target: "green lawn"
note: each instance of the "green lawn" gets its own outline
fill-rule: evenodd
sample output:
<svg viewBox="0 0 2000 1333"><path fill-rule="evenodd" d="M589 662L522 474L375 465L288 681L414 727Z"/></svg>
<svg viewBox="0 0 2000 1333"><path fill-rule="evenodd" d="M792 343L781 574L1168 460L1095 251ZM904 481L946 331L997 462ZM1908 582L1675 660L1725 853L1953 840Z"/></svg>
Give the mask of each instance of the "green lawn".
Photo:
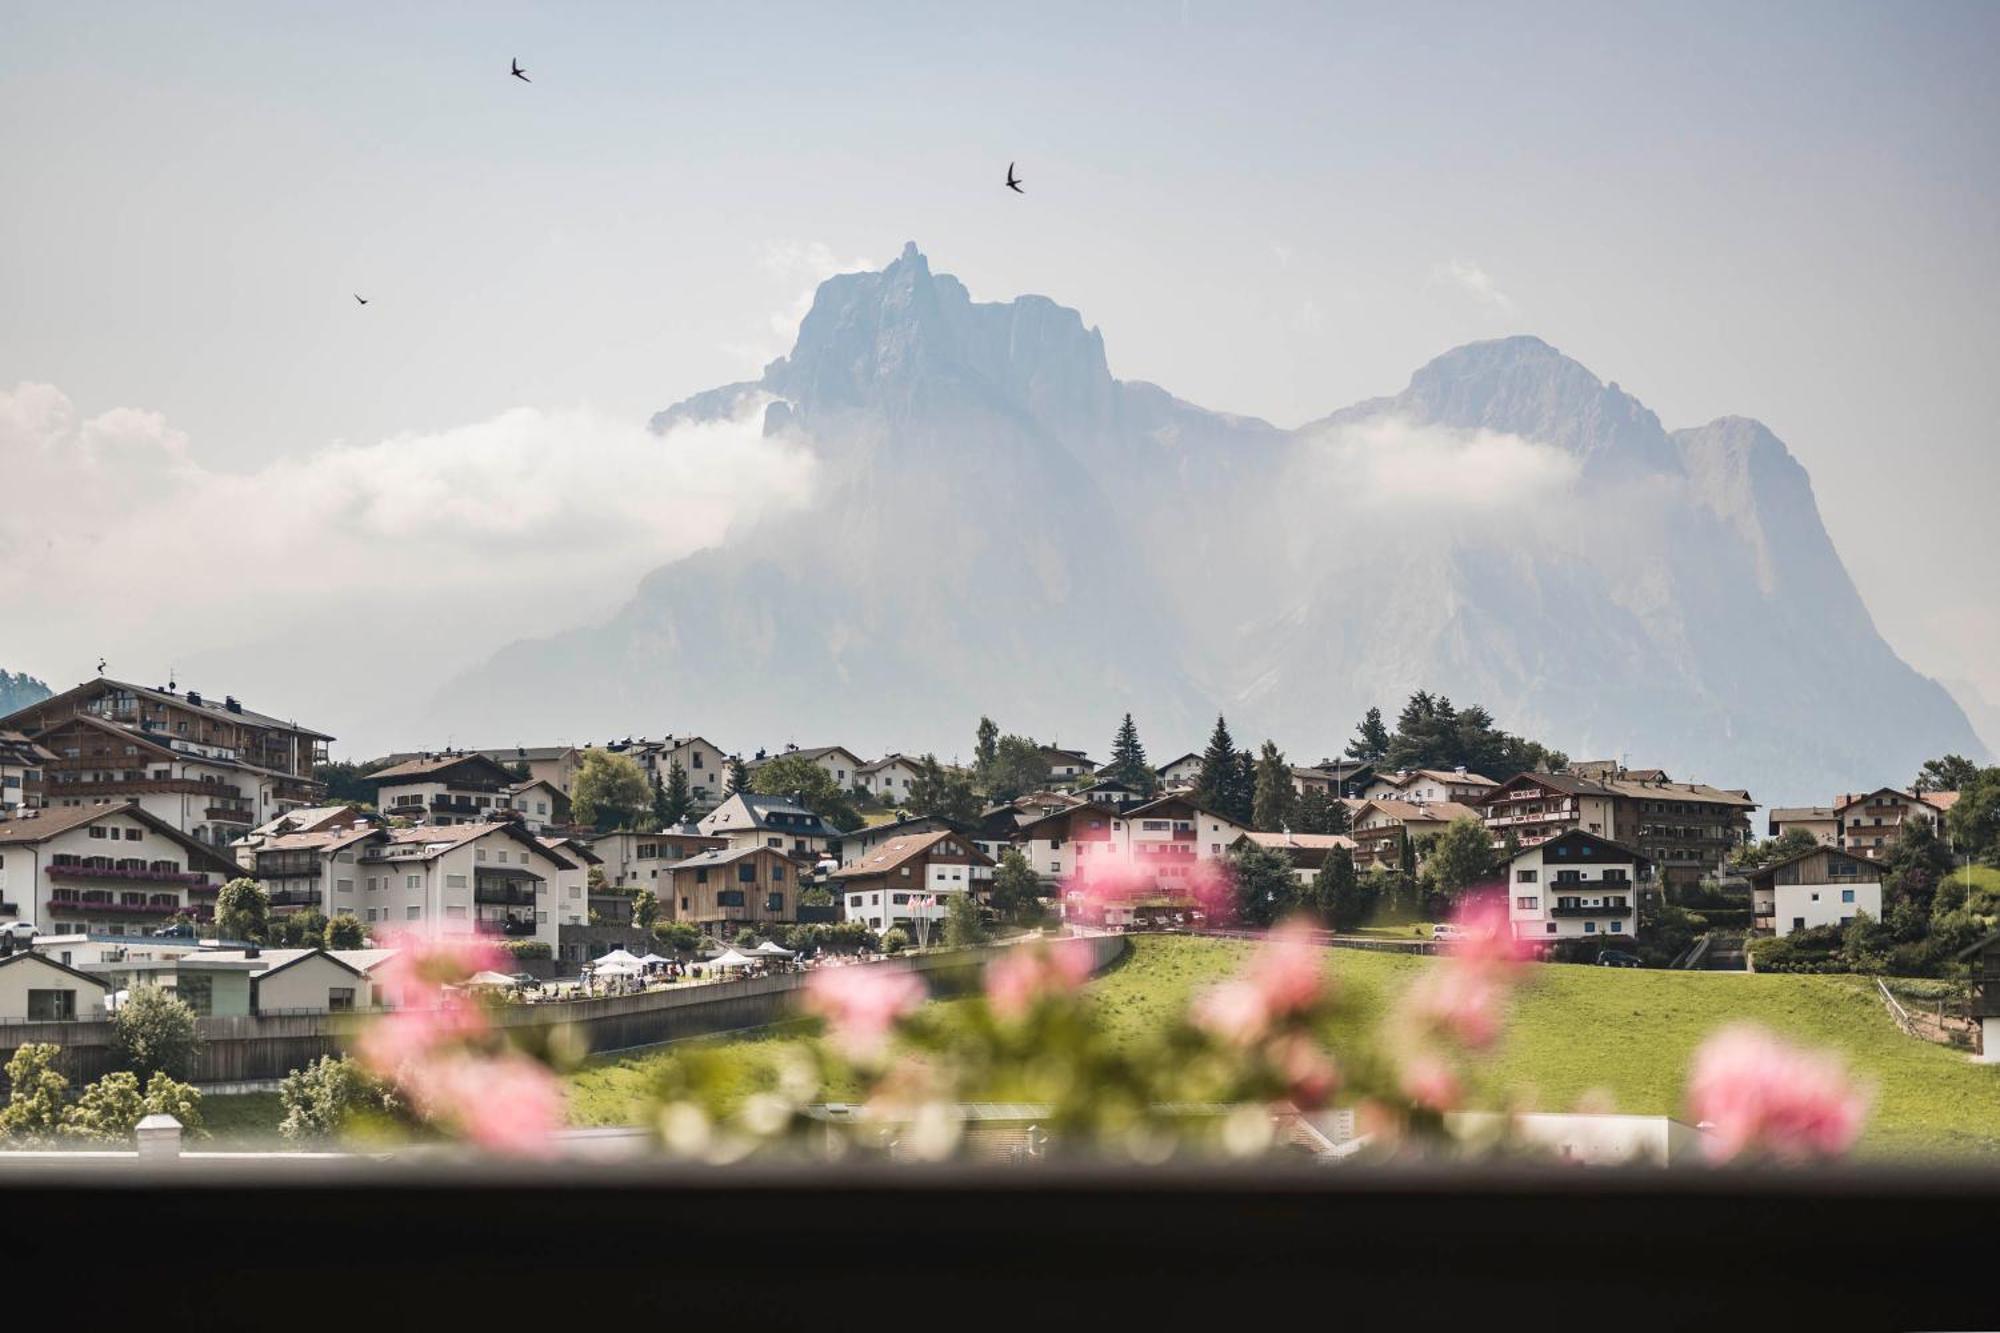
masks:
<svg viewBox="0 0 2000 1333"><path fill-rule="evenodd" d="M202 1104L203 1125L213 1141L200 1146L226 1148L236 1143L267 1140L275 1136L283 1114L278 1093L272 1092L204 1096Z"/></svg>
<svg viewBox="0 0 2000 1333"><path fill-rule="evenodd" d="M1960 1053L1904 1036L1890 1021L1871 983L1863 978L1674 972L1551 965L1530 968L1505 1041L1489 1061L1481 1082L1484 1096L1547 1109L1567 1109L1586 1091L1608 1091L1620 1111L1676 1114L1688 1056L1707 1033L1732 1020L1750 1019L1805 1042L1838 1048L1876 1091L1876 1111L1862 1150L1871 1155L2000 1155L2000 1067L1975 1066ZM1245 943L1175 936L1136 936L1128 959L1092 984L1116 1031L1137 1035L1241 964L1253 947ZM572 1076L572 1118L583 1125L632 1123L660 1060L675 1058L670 1048L605 1059ZM1356 1025L1370 1025L1391 995L1436 959L1330 949L1327 964L1354 1001ZM778 1059L807 1038L796 1024L748 1036L707 1040L702 1045L739 1061L744 1092L771 1081ZM250 1099L211 1098L211 1123L224 1124L223 1103ZM257 1113L276 1121L275 1097L267 1093L269 1109Z"/></svg>

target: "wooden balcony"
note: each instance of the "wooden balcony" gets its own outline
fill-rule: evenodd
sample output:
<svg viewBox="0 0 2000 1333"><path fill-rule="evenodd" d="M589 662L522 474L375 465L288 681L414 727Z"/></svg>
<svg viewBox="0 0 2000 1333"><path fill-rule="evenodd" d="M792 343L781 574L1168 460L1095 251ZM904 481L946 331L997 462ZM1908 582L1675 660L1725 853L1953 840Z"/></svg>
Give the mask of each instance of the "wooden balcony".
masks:
<svg viewBox="0 0 2000 1333"><path fill-rule="evenodd" d="M115 880L156 882L186 885L206 885L207 878L198 872L134 867L109 867L68 864L50 864L45 871L52 880Z"/></svg>

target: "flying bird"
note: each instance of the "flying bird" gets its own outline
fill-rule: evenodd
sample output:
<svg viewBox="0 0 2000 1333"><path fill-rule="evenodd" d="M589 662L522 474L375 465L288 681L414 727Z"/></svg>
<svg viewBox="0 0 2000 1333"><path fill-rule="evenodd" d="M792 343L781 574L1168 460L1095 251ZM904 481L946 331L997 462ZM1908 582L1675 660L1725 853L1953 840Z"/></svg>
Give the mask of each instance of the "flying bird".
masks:
<svg viewBox="0 0 2000 1333"><path fill-rule="evenodd" d="M515 77L525 82L531 82L523 68L519 65L517 58L510 58L510 73Z"/></svg>
<svg viewBox="0 0 2000 1333"><path fill-rule="evenodd" d="M1015 163L1010 162L1007 173L1006 186L1018 193L1023 193L1020 181L1015 174Z"/></svg>
<svg viewBox="0 0 2000 1333"><path fill-rule="evenodd" d="M354 298L359 304L364 305L368 304L368 300L359 296L358 294L354 294Z"/></svg>

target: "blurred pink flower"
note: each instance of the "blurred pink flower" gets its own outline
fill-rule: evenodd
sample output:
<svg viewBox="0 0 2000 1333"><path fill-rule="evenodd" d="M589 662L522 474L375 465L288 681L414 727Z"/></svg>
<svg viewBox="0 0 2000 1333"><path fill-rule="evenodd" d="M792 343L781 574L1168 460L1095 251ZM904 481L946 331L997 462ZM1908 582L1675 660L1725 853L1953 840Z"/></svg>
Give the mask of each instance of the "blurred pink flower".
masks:
<svg viewBox="0 0 2000 1333"><path fill-rule="evenodd" d="M852 1058L871 1058L880 1053L896 1020L920 1006L926 997L925 984L911 972L874 966L817 971L807 983L804 1004L806 1011L826 1019L834 1043Z"/></svg>
<svg viewBox="0 0 2000 1333"><path fill-rule="evenodd" d="M1403 1014L1425 1031L1446 1036L1465 1047L1475 1049L1487 1047L1499 1036L1507 987L1488 970L1454 961L1429 970L1413 983L1403 1001Z"/></svg>
<svg viewBox="0 0 2000 1333"><path fill-rule="evenodd" d="M1463 933L1461 938L1443 943L1441 953L1475 966L1497 966L1520 961L1527 953L1526 943L1515 938L1503 904L1487 899L1469 901L1453 919Z"/></svg>
<svg viewBox="0 0 2000 1333"><path fill-rule="evenodd" d="M1045 997L1076 993L1089 978L1092 963L1089 953L1080 947L1036 945L1018 947L988 966L986 973L986 993L993 1012L1006 1021L1017 1021L1026 1015L1038 999Z"/></svg>
<svg viewBox="0 0 2000 1333"><path fill-rule="evenodd" d="M372 1020L362 1031L354 1046L357 1055L375 1074L400 1079L403 1069L440 1051L444 1047L482 1038L492 1030L486 1012L478 1004L456 997L441 996L420 1007L397 1008Z"/></svg>
<svg viewBox="0 0 2000 1333"><path fill-rule="evenodd" d="M1275 1024L1308 1011L1325 993L1324 956L1307 923L1296 919L1271 931L1238 977L1211 988L1195 1001L1191 1015L1195 1024L1223 1040L1245 1046L1262 1038Z"/></svg>
<svg viewBox="0 0 2000 1333"><path fill-rule="evenodd" d="M1850 1148L1859 1136L1868 1114L1868 1097L1855 1086L1840 1059L1832 1053L1802 1049L1755 1025L1736 1025L1714 1034L1696 1052L1687 1091L1687 1105L1694 1120L1708 1127L1704 1149L1713 1160L1726 1161L1748 1152L1793 1161L1836 1156Z"/></svg>
<svg viewBox="0 0 2000 1333"><path fill-rule="evenodd" d="M1194 1025L1233 1045L1249 1046L1263 1038L1269 1028L1270 1012L1262 991L1251 981L1239 978L1210 988L1194 1000L1190 1015Z"/></svg>
<svg viewBox="0 0 2000 1333"><path fill-rule="evenodd" d="M1250 964L1249 979L1258 989L1272 1018L1280 1018L1303 1012L1317 1002L1325 988L1325 955L1306 920L1294 918L1271 931Z"/></svg>
<svg viewBox="0 0 2000 1333"><path fill-rule="evenodd" d="M427 1118L448 1124L474 1143L489 1150L514 1155L540 1156L552 1152L554 1135L565 1119L561 1084L549 1069L526 1055L511 1050L490 1057L459 1051L422 1059L405 1068L403 1082L417 1109Z"/></svg>
<svg viewBox="0 0 2000 1333"><path fill-rule="evenodd" d="M1341 1085L1338 1066L1313 1040L1302 1034L1295 1033L1275 1040L1266 1050L1266 1058L1287 1082L1289 1098L1302 1110L1315 1110L1325 1105Z"/></svg>
<svg viewBox="0 0 2000 1333"><path fill-rule="evenodd" d="M1463 1094L1457 1075L1445 1061L1428 1052L1414 1057L1404 1064L1400 1081L1401 1091L1414 1102L1440 1112L1454 1109Z"/></svg>
<svg viewBox="0 0 2000 1333"><path fill-rule="evenodd" d="M410 932L391 932L382 939L383 946L395 951L376 971L377 982L396 1005L419 1006L436 1002L446 985L460 984L481 970L505 970L508 959L500 947L483 937L474 935L429 937Z"/></svg>

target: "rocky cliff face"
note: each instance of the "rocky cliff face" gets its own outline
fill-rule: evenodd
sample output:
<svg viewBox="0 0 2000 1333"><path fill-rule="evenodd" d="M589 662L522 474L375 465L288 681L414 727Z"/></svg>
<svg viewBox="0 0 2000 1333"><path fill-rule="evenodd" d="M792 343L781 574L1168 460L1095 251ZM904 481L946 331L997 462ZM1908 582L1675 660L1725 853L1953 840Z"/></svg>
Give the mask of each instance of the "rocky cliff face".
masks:
<svg viewBox="0 0 2000 1333"><path fill-rule="evenodd" d="M966 751L977 715L1081 745L1100 741L1128 708L1162 752L1194 744L1219 709L1242 736L1273 736L1301 761L1338 750L1359 711L1421 686L1487 704L1505 724L1580 754L1617 754L1776 800L1809 799L1855 784L1906 779L1924 756L1979 746L1944 689L1906 667L1880 638L1821 525L1805 471L1764 427L1736 417L1669 434L1644 405L1535 338L1513 338L1455 349L1417 371L1408 388L1292 431L1205 410L1109 373L1102 338L1074 312L1038 296L980 304L912 246L882 272L841 275L822 285L792 352L751 382L702 393L654 418L669 448L677 424L762 410L766 432L794 434L822 460L815 505L659 571L610 622L509 649L441 695L439 709L466 732L583 734L697 728L734 747L809 733L867 747Z"/></svg>

